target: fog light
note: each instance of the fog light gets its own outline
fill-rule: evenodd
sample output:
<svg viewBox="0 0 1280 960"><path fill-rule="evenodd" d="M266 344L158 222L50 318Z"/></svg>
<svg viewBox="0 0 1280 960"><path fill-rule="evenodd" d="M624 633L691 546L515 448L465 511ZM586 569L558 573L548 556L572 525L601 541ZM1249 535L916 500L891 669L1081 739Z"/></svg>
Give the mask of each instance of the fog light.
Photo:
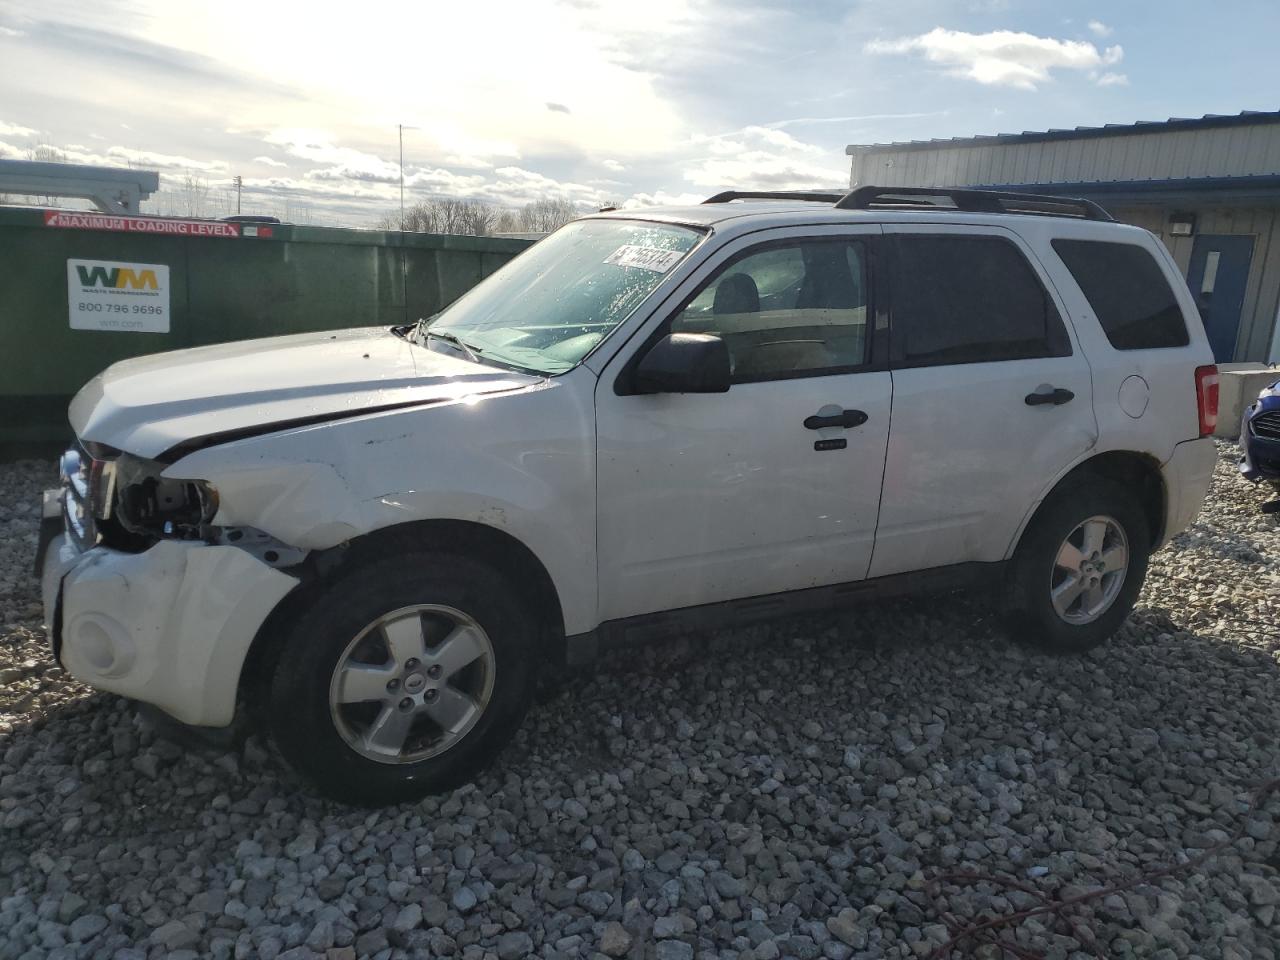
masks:
<svg viewBox="0 0 1280 960"><path fill-rule="evenodd" d="M101 614L89 613L74 618L64 631L64 657L68 653L102 677L118 677L128 672L133 665L135 656L134 643L127 629L117 621Z"/></svg>

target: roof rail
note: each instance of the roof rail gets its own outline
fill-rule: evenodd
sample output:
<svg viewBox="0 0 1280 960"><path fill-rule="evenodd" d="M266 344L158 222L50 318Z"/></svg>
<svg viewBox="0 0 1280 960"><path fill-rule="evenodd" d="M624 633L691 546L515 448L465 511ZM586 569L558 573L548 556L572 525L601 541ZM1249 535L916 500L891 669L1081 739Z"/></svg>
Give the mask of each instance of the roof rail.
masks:
<svg viewBox="0 0 1280 960"><path fill-rule="evenodd" d="M925 198L948 198L958 211L1004 214L1016 213L1064 216L1092 220L1114 222L1114 218L1095 202L1084 198L964 188L928 187L886 187L864 186L855 189L834 203L837 209L866 210L873 206L882 207L903 206L918 207L924 202L943 210L949 209Z"/></svg>
<svg viewBox="0 0 1280 960"><path fill-rule="evenodd" d="M727 203L734 200L743 199L756 199L823 202L831 204L837 204L845 197L845 193L823 192L789 191L736 191L730 190L715 195L705 200L703 204Z"/></svg>

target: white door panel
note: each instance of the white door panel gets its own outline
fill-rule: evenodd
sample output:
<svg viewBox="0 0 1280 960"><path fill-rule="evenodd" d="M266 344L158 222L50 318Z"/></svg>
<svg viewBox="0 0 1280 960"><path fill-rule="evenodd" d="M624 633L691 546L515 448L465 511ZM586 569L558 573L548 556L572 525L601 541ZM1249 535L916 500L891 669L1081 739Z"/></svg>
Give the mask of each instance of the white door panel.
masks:
<svg viewBox="0 0 1280 960"><path fill-rule="evenodd" d="M601 620L859 579L866 577L874 537L891 400L890 374L881 372L739 384L723 394L600 397L598 413L599 565ZM806 429L802 421L830 404L864 411L869 418L861 427ZM815 441L847 439L846 449L814 450Z"/></svg>
<svg viewBox="0 0 1280 960"><path fill-rule="evenodd" d="M980 356L982 340L1010 334L1014 317L1029 315L1010 304L1029 304L1035 284L1008 247L1012 243L1044 291L1039 310L1057 311L1063 324L1049 338L1065 336L1067 355L977 362L946 362L893 369L893 418L874 555L870 570L872 577L966 562L993 562L1005 559L1024 518L1051 482L1096 444L1098 433L1090 368L1054 288L1034 252L1020 236L1002 228L941 225L885 226L886 239L916 235L935 239L959 235L974 261L966 282L948 281L942 258L913 262L899 284L936 284L936 291L909 297L917 314L939 290L972 298L932 300L954 326L938 327L937 345L964 350L967 341ZM1058 404L1028 405L1027 397L1043 388L1069 391L1072 399ZM892 338L911 336L905 321L896 313ZM991 350L1007 349L999 339L991 339ZM1042 331L1053 327L1041 314Z"/></svg>
<svg viewBox="0 0 1280 960"><path fill-rule="evenodd" d="M886 371L854 372L857 337L870 337L865 307L869 283L836 283L840 262L853 263L880 234L878 225L771 229L729 242L711 254L605 370L597 388L598 577L601 621L865 578L871 559L890 418L893 382ZM614 386L621 371L679 309L681 328L725 337L738 381L726 393L618 395ZM844 410L861 410L868 418L858 426L806 428L805 419ZM854 241L859 255L812 249L808 245ZM788 364L777 379L761 379L770 364ZM800 258L785 252L800 242L807 247ZM747 273L752 282L729 280L737 272Z"/></svg>
<svg viewBox="0 0 1280 960"><path fill-rule="evenodd" d="M871 577L968 561L1000 561L1004 556L1027 511L1050 479L1057 476L1094 444L1097 435L1091 408L1089 369L1079 356L895 370L893 426L885 467L884 490ZM1073 391L1075 398L1064 405L1027 406L1025 396L1044 383Z"/></svg>

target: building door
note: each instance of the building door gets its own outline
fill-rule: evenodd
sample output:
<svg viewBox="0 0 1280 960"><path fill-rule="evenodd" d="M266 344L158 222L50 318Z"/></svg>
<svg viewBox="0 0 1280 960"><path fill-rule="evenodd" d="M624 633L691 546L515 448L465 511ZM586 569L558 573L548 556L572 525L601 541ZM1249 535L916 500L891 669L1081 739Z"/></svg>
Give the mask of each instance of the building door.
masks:
<svg viewBox="0 0 1280 960"><path fill-rule="evenodd" d="M1240 236L1203 234L1195 238L1188 274L1188 285L1196 301L1216 362L1231 362L1234 356L1254 244L1253 236Z"/></svg>

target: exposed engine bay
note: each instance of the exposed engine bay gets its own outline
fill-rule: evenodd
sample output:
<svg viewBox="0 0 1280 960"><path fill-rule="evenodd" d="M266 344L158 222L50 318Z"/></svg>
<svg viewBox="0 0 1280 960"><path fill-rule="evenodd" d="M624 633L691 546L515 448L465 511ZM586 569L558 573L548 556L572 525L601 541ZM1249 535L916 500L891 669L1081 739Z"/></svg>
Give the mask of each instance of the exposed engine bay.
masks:
<svg viewBox="0 0 1280 960"><path fill-rule="evenodd" d="M200 480L165 478L162 474L167 465L95 444L77 445L65 453L61 462L65 526L81 550L99 543L114 549L135 553L145 551L161 540L195 541L235 546L252 554L271 567L289 567L304 561L308 551L287 545L252 527L213 525L220 501L216 490L210 483Z"/></svg>
<svg viewBox="0 0 1280 960"><path fill-rule="evenodd" d="M165 464L121 454L110 465L114 473L113 501L104 505L104 520L113 521L129 534L144 538L166 537L180 539L216 540L216 532L211 524L218 507L218 497L212 486L201 481L167 479L160 475Z"/></svg>

